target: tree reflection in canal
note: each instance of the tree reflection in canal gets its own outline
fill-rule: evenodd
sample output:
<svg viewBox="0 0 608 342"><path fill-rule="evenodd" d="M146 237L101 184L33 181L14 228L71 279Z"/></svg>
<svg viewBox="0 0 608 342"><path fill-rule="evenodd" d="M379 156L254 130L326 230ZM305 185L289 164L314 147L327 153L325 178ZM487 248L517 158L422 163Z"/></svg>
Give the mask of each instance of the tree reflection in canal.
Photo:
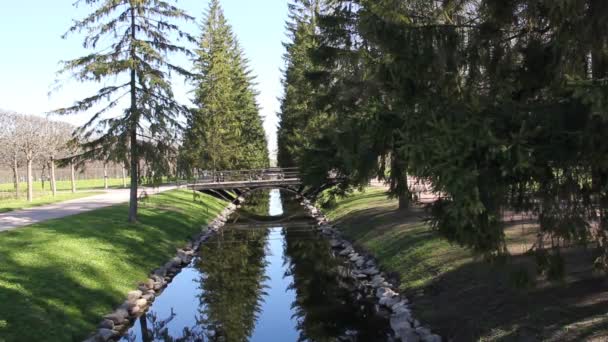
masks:
<svg viewBox="0 0 608 342"><path fill-rule="evenodd" d="M211 341L219 340L240 342L248 340L252 333L259 314L267 278L264 271L267 264L265 258L265 247L268 230L262 229L243 230L239 229L231 229L225 231L210 243L204 245L201 249L200 258L197 265L202 274L199 284L200 288L199 300L201 305L199 324L205 327L207 331L214 332Z"/></svg>
<svg viewBox="0 0 608 342"><path fill-rule="evenodd" d="M347 276L347 270L342 264L341 260L333 256L328 241L310 229L292 229L288 228L283 230L286 271L285 276L293 278L292 287L296 292L296 297L292 307L294 311L294 317L298 319L299 341L335 341L337 337L344 335L348 331L357 332L358 341L386 341L386 334L387 322L373 314L373 304L356 303L351 291L354 285ZM302 210L296 202L292 200L284 201L288 211Z"/></svg>
<svg viewBox="0 0 608 342"><path fill-rule="evenodd" d="M350 284L340 260L333 256L328 242L314 232L312 219L301 219L272 226L247 221L247 215L237 216L237 221L229 224L219 233L201 246L199 257L181 272L157 299L147 314L130 331L124 341L181 341L242 342L334 341L348 331L357 332L358 341L384 341L386 322L375 318L369 305L355 304L347 288ZM268 192L255 194L240 210L258 214L265 212L280 216L284 211L291 216L303 218L303 210L292 195L283 193L283 202L277 191L273 191L268 202Z"/></svg>

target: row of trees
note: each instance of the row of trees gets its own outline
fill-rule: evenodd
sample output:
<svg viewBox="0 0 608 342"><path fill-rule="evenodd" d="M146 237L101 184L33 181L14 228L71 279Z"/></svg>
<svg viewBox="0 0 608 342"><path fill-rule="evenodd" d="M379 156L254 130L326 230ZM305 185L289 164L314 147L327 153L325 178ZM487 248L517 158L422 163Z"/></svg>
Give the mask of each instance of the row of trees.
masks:
<svg viewBox="0 0 608 342"><path fill-rule="evenodd" d="M77 151L68 143L71 138L74 127L67 123L52 121L42 117L22 115L5 111L0 111L0 147L0 160L4 166L10 168L13 174L14 187L16 196L20 197L20 180L19 169L25 166L27 174L27 201L33 201L32 168L34 164L38 165L49 172L50 180L50 187L52 194L56 194L57 188L55 178L55 168L59 159L70 157Z"/></svg>
<svg viewBox="0 0 608 342"><path fill-rule="evenodd" d="M321 183L331 171L343 177L346 185L361 185L376 176L390 180L392 194L401 198L404 207L409 197L406 173L431 182L435 191L446 196L432 207L433 226L451 240L487 256L507 254L503 229L502 210L507 209L535 212L539 218L541 232L536 247L541 251L548 235L555 241L584 242L594 238L605 252L596 262L608 267L608 143L604 138L608 130L606 98L608 94L608 38L601 34L608 27L608 3L601 0L544 1L540 0L499 1L495 0L430 1L426 0L296 0L291 7L291 41L287 46L287 65L279 135L279 162L283 165L300 165L308 183Z"/></svg>
<svg viewBox="0 0 608 342"><path fill-rule="evenodd" d="M106 84L96 93L54 113L63 115L92 112L90 120L77 130L77 136L83 141L84 157L129 161L131 177L129 222L137 221L139 166L142 160L146 162L151 176L157 180L172 170L174 151L180 150L179 160L182 171L187 173L196 168L208 169L242 167L246 165L236 161L241 151L248 151L249 165L255 166L267 163L266 142L246 61L221 12L219 1L213 0L207 17L202 25L203 31L200 39L181 29L177 22L194 21L193 17L173 5L173 1L153 0L87 0L86 4L94 7L90 15L75 22L66 34L85 32L84 47L93 50L91 54L65 62L60 74L69 74L79 81ZM190 108L175 99L171 81L177 76L183 77L195 84L195 108ZM178 54L194 60L194 65L184 66L173 62ZM188 44L199 44L199 49L194 54ZM182 121L184 116L188 120L185 126ZM122 107L122 112L115 109Z"/></svg>
<svg viewBox="0 0 608 342"><path fill-rule="evenodd" d="M56 174L56 167L70 167L71 191L76 193L76 171L85 169L91 157L85 155L79 145L74 139L73 133L76 127L68 123L50 120L46 118L32 115L26 115L0 110L0 147L0 162L2 166L9 168L12 172L14 188L16 198L20 198L22 189L20 189L22 176L18 172L25 167L27 186L26 192L28 201L32 201L34 196L33 185L33 166L42 170L42 174L47 173L51 192L54 197L57 193ZM108 165L114 161L102 158L97 158L104 166L104 187L108 189ZM127 176L123 170L123 180Z"/></svg>

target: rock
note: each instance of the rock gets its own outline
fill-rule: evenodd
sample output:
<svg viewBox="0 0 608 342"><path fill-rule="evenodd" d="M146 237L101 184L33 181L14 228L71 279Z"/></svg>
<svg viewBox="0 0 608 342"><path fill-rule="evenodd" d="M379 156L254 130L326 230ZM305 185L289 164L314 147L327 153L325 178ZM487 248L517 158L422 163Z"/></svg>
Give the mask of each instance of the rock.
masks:
<svg viewBox="0 0 608 342"><path fill-rule="evenodd" d="M439 335L433 334L426 336L421 339L425 342L441 342L442 340L442 339Z"/></svg>
<svg viewBox="0 0 608 342"><path fill-rule="evenodd" d="M379 287L384 283L385 279L381 276L379 274L377 275L376 275L372 278L371 285L374 287Z"/></svg>
<svg viewBox="0 0 608 342"><path fill-rule="evenodd" d="M135 303L136 305L137 306L142 307L142 308L148 305L148 301L145 299L143 298L138 299Z"/></svg>
<svg viewBox="0 0 608 342"><path fill-rule="evenodd" d="M393 312L397 314L405 312L409 314L410 314L410 311L408 306L404 301L400 301L400 302L392 306L391 309Z"/></svg>
<svg viewBox="0 0 608 342"><path fill-rule="evenodd" d="M402 342L418 342L420 341L420 337L416 334L415 330L408 328L402 328L400 329L395 331L396 335L400 338Z"/></svg>
<svg viewBox="0 0 608 342"><path fill-rule="evenodd" d="M115 334L115 332L113 330L109 329L99 329L98 333L97 333L100 338L101 341L109 341Z"/></svg>
<svg viewBox="0 0 608 342"><path fill-rule="evenodd" d="M339 241L335 239L331 239L330 242L330 244L332 248L336 248L340 247L342 243Z"/></svg>
<svg viewBox="0 0 608 342"><path fill-rule="evenodd" d="M358 268L361 268L362 267L364 263L363 259L357 259L355 263Z"/></svg>
<svg viewBox="0 0 608 342"><path fill-rule="evenodd" d="M142 291L138 290L133 290L135 291L130 291L127 295L127 299L129 302L133 302L138 299L141 298L142 294L143 294Z"/></svg>
<svg viewBox="0 0 608 342"><path fill-rule="evenodd" d="M130 311L131 315L136 316L137 316L144 311L138 306L136 305L132 307Z"/></svg>
<svg viewBox="0 0 608 342"><path fill-rule="evenodd" d="M416 333L420 336L423 340L432 334L430 330L430 329L423 327L417 327L419 328L415 328Z"/></svg>
<svg viewBox="0 0 608 342"><path fill-rule="evenodd" d="M347 248L343 250L338 254L341 256L346 256L350 254L352 253L350 252L354 252L353 251L352 247L347 247Z"/></svg>
<svg viewBox="0 0 608 342"><path fill-rule="evenodd" d="M397 296L389 297L391 296L385 296L381 298L380 297L379 304L384 306L387 307L392 308L393 305L397 304L400 300L401 299Z"/></svg>
<svg viewBox="0 0 608 342"><path fill-rule="evenodd" d="M113 329L114 329L115 324L113 323L115 322L109 319L104 319L98 326L98 328Z"/></svg>
<svg viewBox="0 0 608 342"><path fill-rule="evenodd" d="M362 273L367 275L372 276L379 274L379 270L377 268L373 267L369 267L369 268L364 269L361 271Z"/></svg>
<svg viewBox="0 0 608 342"><path fill-rule="evenodd" d="M403 312L402 313L394 314L390 316L390 325L393 330L396 331L403 328L412 329L412 327L410 323L411 317L409 313Z"/></svg>
<svg viewBox="0 0 608 342"><path fill-rule="evenodd" d="M151 302L155 297L153 293L147 293L142 296L142 299L144 299L148 302Z"/></svg>
<svg viewBox="0 0 608 342"><path fill-rule="evenodd" d="M118 309L112 313L105 316L103 317L106 319L113 321L115 325L119 325L124 323L123 322L127 320L128 314L127 310L123 308Z"/></svg>
<svg viewBox="0 0 608 342"><path fill-rule="evenodd" d="M379 300L380 299L383 297L394 297L398 295L397 293L396 293L391 289L387 287L378 287L376 290L376 296Z"/></svg>
<svg viewBox="0 0 608 342"><path fill-rule="evenodd" d="M356 280L357 279L364 279L368 277L366 274L361 273L357 272L358 273L353 273L353 274Z"/></svg>

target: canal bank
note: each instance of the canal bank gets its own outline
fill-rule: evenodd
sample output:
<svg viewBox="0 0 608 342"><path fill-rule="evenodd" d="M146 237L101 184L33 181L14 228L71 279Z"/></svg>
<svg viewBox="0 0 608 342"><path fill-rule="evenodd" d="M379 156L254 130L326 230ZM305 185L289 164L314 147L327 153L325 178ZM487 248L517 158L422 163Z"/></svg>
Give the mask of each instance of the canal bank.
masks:
<svg viewBox="0 0 608 342"><path fill-rule="evenodd" d="M138 320L121 340L130 341L176 340L247 341L387 341L390 328L388 319L378 313L374 302L356 295L357 281L352 277L347 261L333 252L330 241L316 231L316 222L305 215L299 202L289 194L273 190L270 194L268 208L258 201L248 201L230 217L229 224L201 244L199 253L167 286L144 315ZM258 217L261 210L268 210L266 214L280 218L280 222L252 221L250 217ZM284 212L295 213L290 220L284 221Z"/></svg>
<svg viewBox="0 0 608 342"><path fill-rule="evenodd" d="M123 204L59 219L51 220L3 233L0 242L0 329L0 341L80 341L94 330L104 315L110 312L126 298L128 292L136 288L139 281L146 279L150 270L161 265L175 255L176 248L180 248L222 211L228 203L204 194L194 199L191 191L175 190L146 198L140 205L139 223L135 224L126 223L128 205Z"/></svg>

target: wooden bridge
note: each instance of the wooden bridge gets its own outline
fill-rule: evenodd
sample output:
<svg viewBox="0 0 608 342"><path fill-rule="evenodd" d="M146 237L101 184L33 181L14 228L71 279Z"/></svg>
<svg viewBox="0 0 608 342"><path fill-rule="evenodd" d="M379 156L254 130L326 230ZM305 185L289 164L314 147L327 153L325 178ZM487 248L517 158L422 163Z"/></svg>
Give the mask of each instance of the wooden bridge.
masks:
<svg viewBox="0 0 608 342"><path fill-rule="evenodd" d="M233 192L239 195L257 189L280 188L300 193L305 196L315 196L327 187L336 183L336 179L330 180L327 184L315 189L305 189L300 177L298 168L269 168L267 169L241 170L227 171L207 171L203 172L198 179L188 185L188 188L197 191L219 194L223 197L232 197L229 192Z"/></svg>
<svg viewBox="0 0 608 342"><path fill-rule="evenodd" d="M205 190L237 190L261 188L288 188L294 190L302 185L297 168L270 168L266 169L245 170L227 171L213 171L203 172L200 178L187 186L191 189L200 191Z"/></svg>

